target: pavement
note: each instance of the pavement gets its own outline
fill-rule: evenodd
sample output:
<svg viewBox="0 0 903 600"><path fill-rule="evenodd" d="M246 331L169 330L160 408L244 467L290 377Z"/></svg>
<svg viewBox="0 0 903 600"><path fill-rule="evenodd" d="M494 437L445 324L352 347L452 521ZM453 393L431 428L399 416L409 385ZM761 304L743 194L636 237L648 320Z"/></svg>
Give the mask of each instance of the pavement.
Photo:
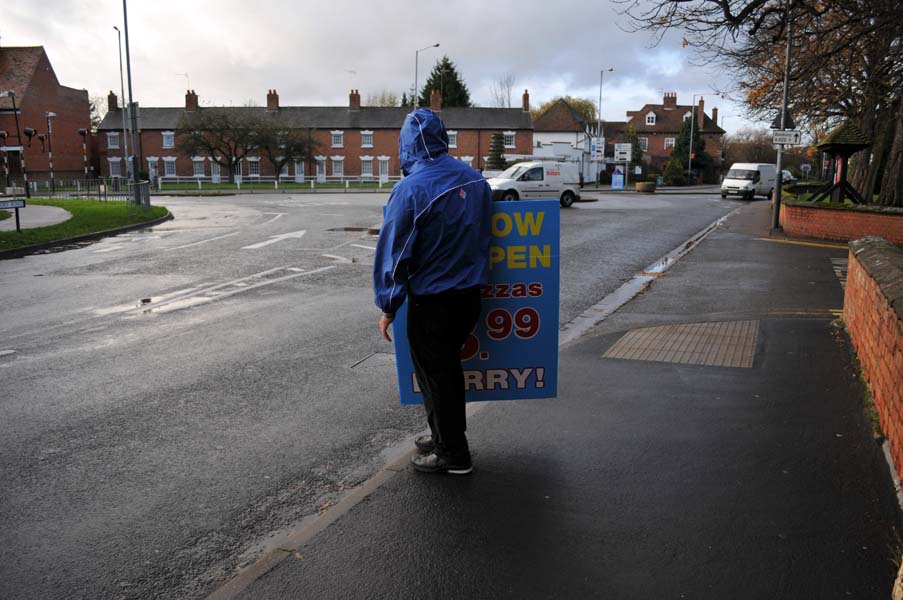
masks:
<svg viewBox="0 0 903 600"><path fill-rule="evenodd" d="M769 203L746 204L642 293L582 337L561 349L557 399L489 403L471 408L468 433L476 471L465 477L417 474L406 464L410 451L336 506L298 524L283 542L213 595L218 598L696 598L889 598L901 550L900 514L887 464L863 410L865 392L854 371L848 338L835 319L842 305L845 247L769 236Z"/></svg>
<svg viewBox="0 0 903 600"><path fill-rule="evenodd" d="M26 201L26 206L19 209L20 229L43 227L64 222L71 218L72 214L68 211L59 207L28 204ZM0 231L16 231L15 209L8 209L9 212L14 214L10 218L0 221Z"/></svg>

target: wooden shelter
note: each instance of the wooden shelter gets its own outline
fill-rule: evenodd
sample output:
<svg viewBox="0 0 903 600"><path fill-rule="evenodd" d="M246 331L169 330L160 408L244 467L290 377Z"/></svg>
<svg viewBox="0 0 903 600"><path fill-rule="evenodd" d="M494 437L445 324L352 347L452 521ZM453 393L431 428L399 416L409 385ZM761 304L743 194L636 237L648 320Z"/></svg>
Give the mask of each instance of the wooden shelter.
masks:
<svg viewBox="0 0 903 600"><path fill-rule="evenodd" d="M872 141L853 123L846 121L826 136L816 147L824 153L832 157L833 167L833 180L815 192L812 198L812 202L820 202L829 196L833 202L843 203L847 195L855 204L865 204L866 202L847 180L848 163L850 156L870 146Z"/></svg>

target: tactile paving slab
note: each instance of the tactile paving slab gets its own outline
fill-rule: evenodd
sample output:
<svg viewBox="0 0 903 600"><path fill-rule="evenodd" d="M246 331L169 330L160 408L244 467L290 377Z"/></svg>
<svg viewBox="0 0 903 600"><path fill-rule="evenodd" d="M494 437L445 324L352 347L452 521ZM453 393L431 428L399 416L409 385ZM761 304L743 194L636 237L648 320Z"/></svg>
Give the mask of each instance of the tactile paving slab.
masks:
<svg viewBox="0 0 903 600"><path fill-rule="evenodd" d="M760 321L754 320L721 322L678 324L646 328L630 331L618 340L602 357L607 358L675 363L693 365L752 368Z"/></svg>

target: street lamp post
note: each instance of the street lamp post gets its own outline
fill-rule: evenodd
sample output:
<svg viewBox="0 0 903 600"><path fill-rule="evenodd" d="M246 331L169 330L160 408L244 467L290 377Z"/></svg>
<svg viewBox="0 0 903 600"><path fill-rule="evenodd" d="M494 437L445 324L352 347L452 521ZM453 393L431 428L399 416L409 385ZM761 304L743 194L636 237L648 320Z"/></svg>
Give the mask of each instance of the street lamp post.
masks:
<svg viewBox="0 0 903 600"><path fill-rule="evenodd" d="M51 193L55 195L55 184L52 153L52 118L57 116L56 113L50 112L45 112L45 115L47 126L48 154L51 189Z"/></svg>
<svg viewBox="0 0 903 600"><path fill-rule="evenodd" d="M688 185L692 183L692 161L694 152L693 151L694 124L695 115L697 110L696 99L695 101L697 95L702 96L702 94L693 94L691 105L691 118L688 153L688 176L687 181Z"/></svg>
<svg viewBox="0 0 903 600"><path fill-rule="evenodd" d="M86 147L87 129L83 128L78 129L78 134L82 137L83 155L83 164L85 180L87 186L88 177L88 173L87 154Z"/></svg>
<svg viewBox="0 0 903 600"><path fill-rule="evenodd" d="M19 149L19 158L22 171L26 198L30 198L30 193L27 176L27 172L24 154L24 145L22 144L20 127L17 108L15 100L16 94L11 90L0 92L0 97L8 97L11 99L16 128L17 141Z"/></svg>
<svg viewBox="0 0 903 600"><path fill-rule="evenodd" d="M137 112L133 98L132 79L131 75L129 39L127 13L127 0L123 0L124 31L125 35L126 57L126 66L128 82L129 96L129 106L132 130L132 136L136 135L138 130L137 123ZM137 147L133 137L132 144L132 156L133 180L136 185L134 186L135 202L140 205L141 201L139 186L137 185L139 181Z"/></svg>
<svg viewBox="0 0 903 600"><path fill-rule="evenodd" d="M119 52L120 79L121 83L121 97L123 105L120 110L121 110L123 144L122 153L124 163L128 162L128 137L126 122L126 100L124 88L121 32L117 26L113 26L117 33Z"/></svg>
<svg viewBox="0 0 903 600"><path fill-rule="evenodd" d="M609 72L613 71L613 68L608 68L600 71L600 77L599 98L598 109L597 128L596 137L601 137L602 133L602 90L603 84L604 72L608 71Z"/></svg>
<svg viewBox="0 0 903 600"><path fill-rule="evenodd" d="M439 47L440 43L436 43L436 44L425 47L415 51L415 71L414 94L416 99L414 108L418 108L419 104L418 77L419 53L432 48Z"/></svg>
<svg viewBox="0 0 903 600"><path fill-rule="evenodd" d="M791 12L793 0L787 0L786 17L787 37L785 57L785 67L783 83L782 106L780 121L780 127L783 132L787 125L786 119L788 106L788 98L789 76L791 64L792 30ZM783 144L779 144L777 149L776 166L776 178L773 201L772 230L780 228L780 208L782 195L783 175L782 177Z"/></svg>
<svg viewBox="0 0 903 600"><path fill-rule="evenodd" d="M8 152L6 149L6 141L9 134L4 130L0 130L0 145L3 145L4 169L6 187L10 187L11 183L8 162Z"/></svg>

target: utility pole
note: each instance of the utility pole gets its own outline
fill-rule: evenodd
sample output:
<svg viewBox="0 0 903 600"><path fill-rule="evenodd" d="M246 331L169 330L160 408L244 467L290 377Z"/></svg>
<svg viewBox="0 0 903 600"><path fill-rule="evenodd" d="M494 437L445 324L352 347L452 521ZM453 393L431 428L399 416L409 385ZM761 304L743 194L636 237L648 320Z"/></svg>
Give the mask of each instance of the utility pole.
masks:
<svg viewBox="0 0 903 600"><path fill-rule="evenodd" d="M130 62L130 52L127 13L127 0L123 0L124 28L126 51L126 61L128 84L129 100L129 104L131 116L132 136L132 161L134 188L135 200L137 204L141 204L140 193L137 183L139 182L137 148L134 138L138 131L137 120L137 112L133 97L132 80Z"/></svg>
<svg viewBox="0 0 903 600"><path fill-rule="evenodd" d="M782 106L780 118L780 127L782 131L785 130L788 104L788 93L792 38L792 30L791 13L793 0L788 0L786 14L787 42L785 60L785 69L783 85L783 91ZM779 144L777 149L776 170L776 179L773 200L773 207L772 230L777 230L780 226L780 208L782 192L782 178L783 144Z"/></svg>

